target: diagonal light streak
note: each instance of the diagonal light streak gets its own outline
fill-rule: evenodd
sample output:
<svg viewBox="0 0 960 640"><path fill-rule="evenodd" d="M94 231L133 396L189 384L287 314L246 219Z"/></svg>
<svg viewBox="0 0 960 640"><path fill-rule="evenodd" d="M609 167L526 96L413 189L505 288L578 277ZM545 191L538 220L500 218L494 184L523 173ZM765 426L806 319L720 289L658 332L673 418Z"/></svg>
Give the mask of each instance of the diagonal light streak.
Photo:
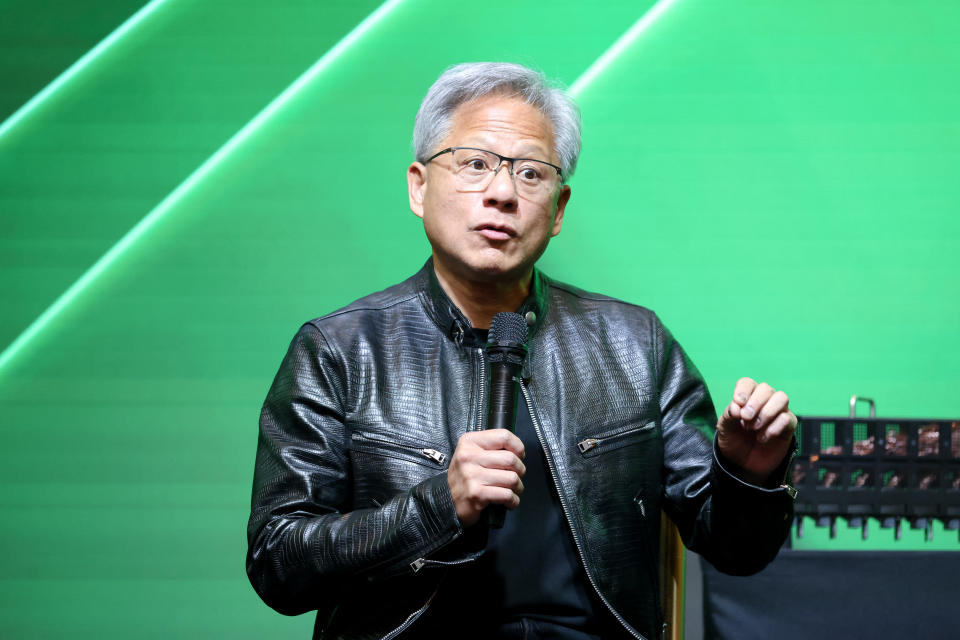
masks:
<svg viewBox="0 0 960 640"><path fill-rule="evenodd" d="M570 87L569 92L572 96L576 97L621 54L677 0L659 0L649 9L588 68L584 73L580 75Z"/></svg>
<svg viewBox="0 0 960 640"><path fill-rule="evenodd" d="M152 0L118 27L92 49L78 59L68 68L5 120L0 126L0 139L15 126L36 110L61 88L90 65L106 51L115 44L169 0Z"/></svg>
<svg viewBox="0 0 960 640"><path fill-rule="evenodd" d="M404 0L387 0L357 25L254 117L172 191L102 256L77 280L39 316L0 354L0 371L80 295L136 243L184 197L265 123L287 104L290 100L336 60L352 45Z"/></svg>

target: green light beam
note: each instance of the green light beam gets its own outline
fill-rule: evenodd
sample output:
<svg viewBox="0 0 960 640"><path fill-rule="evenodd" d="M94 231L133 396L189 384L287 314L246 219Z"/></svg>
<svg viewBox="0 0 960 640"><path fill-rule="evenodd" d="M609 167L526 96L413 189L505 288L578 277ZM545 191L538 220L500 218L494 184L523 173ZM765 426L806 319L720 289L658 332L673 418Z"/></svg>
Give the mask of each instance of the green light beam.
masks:
<svg viewBox="0 0 960 640"><path fill-rule="evenodd" d="M89 66L106 51L146 19L168 0L152 0L124 22L93 48L77 60L68 68L5 120L0 126L0 140L14 127L35 111L63 86Z"/></svg>
<svg viewBox="0 0 960 640"><path fill-rule="evenodd" d="M173 190L101 257L18 336L0 355L0 372L34 339L94 282L133 246L186 195L258 129L316 77L327 68L353 44L404 0L387 0L355 27L245 125Z"/></svg>
<svg viewBox="0 0 960 640"><path fill-rule="evenodd" d="M596 77L607 69L614 59L620 55L677 0L659 0L599 57L591 65L584 73L580 75L570 87L568 92L576 98Z"/></svg>

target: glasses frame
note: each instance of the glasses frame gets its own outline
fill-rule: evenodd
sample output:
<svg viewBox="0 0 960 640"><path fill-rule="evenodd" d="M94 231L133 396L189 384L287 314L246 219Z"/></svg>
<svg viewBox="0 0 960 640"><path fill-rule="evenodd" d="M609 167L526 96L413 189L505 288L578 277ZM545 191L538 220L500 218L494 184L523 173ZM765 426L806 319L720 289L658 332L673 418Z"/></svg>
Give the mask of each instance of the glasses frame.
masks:
<svg viewBox="0 0 960 640"><path fill-rule="evenodd" d="M425 165L440 156L446 153L452 153L458 150L469 150L478 151L496 156L499 160L498 165L490 172L492 177L496 174L506 161L510 161L509 172L511 178L515 178L514 169L516 161L531 161L543 164L555 169L560 179L560 184L564 183L564 176L561 168L551 163L539 159L526 157L508 157L486 149L466 146L452 146L439 151L428 158L424 162Z"/></svg>

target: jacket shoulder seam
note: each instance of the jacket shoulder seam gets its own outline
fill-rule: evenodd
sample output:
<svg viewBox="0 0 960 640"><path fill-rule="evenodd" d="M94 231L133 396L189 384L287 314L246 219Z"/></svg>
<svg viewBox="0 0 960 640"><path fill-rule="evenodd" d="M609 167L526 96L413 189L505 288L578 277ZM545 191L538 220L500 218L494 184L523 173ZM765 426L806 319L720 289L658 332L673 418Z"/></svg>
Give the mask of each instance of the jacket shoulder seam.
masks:
<svg viewBox="0 0 960 640"><path fill-rule="evenodd" d="M344 307L309 321L308 323L320 330L320 322L340 316L356 312L369 311L382 311L407 302L418 297L418 292L413 292L398 299L378 305L366 304L361 305L359 300Z"/></svg>
<svg viewBox="0 0 960 640"><path fill-rule="evenodd" d="M631 307L650 314L655 315L653 311L645 306L609 296L584 290L572 285L550 279L548 282L548 286L564 292L577 298L595 302L608 303L615 305L622 306Z"/></svg>

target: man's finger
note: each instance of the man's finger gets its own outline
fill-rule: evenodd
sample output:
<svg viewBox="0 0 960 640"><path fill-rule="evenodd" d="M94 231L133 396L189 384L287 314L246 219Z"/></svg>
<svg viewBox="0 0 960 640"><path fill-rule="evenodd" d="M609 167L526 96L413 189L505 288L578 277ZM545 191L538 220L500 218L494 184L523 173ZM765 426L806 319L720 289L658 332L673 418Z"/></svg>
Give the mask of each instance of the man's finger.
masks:
<svg viewBox="0 0 960 640"><path fill-rule="evenodd" d="M473 456L470 456L470 462L487 469L499 469L513 472L522 477L525 473L526 468L524 464L512 451L506 450L484 450L474 450Z"/></svg>
<svg viewBox="0 0 960 640"><path fill-rule="evenodd" d="M490 429L490 430L467 432L462 438L469 438L471 442L484 449L491 450L505 449L514 453L518 458L523 459L524 455L524 446L521 440L513 433L506 429Z"/></svg>
<svg viewBox="0 0 960 640"><path fill-rule="evenodd" d="M782 391L775 391L759 412L755 424L755 428L759 429L768 424L782 412L787 409L789 402L788 396Z"/></svg>
<svg viewBox="0 0 960 640"><path fill-rule="evenodd" d="M760 383L755 387L741 413L742 418L746 421L750 421L755 419L763 407L772 395L774 391L772 387L765 383Z"/></svg>
<svg viewBox="0 0 960 640"><path fill-rule="evenodd" d="M476 476L476 480L484 487L501 487L511 490L519 496L524 492L524 486L522 481L516 473L509 471L494 469L487 469ZM483 493L483 489L478 487L478 493Z"/></svg>
<svg viewBox="0 0 960 640"><path fill-rule="evenodd" d="M791 440L795 432L797 421L795 415L788 411L778 415L769 426L758 435L758 439L761 443L765 443L775 438L787 441Z"/></svg>
<svg viewBox="0 0 960 640"><path fill-rule="evenodd" d="M502 504L509 509L514 509L519 505L520 499L518 494L510 489L498 486L485 486L478 490L474 506L478 511L491 504Z"/></svg>
<svg viewBox="0 0 960 640"><path fill-rule="evenodd" d="M746 405L757 384L752 378L745 377L738 380L736 384L733 396L733 400L741 407Z"/></svg>
<svg viewBox="0 0 960 640"><path fill-rule="evenodd" d="M734 401L731 401L725 409L718 424L721 428L728 427L735 427L739 428L741 425L741 406Z"/></svg>

